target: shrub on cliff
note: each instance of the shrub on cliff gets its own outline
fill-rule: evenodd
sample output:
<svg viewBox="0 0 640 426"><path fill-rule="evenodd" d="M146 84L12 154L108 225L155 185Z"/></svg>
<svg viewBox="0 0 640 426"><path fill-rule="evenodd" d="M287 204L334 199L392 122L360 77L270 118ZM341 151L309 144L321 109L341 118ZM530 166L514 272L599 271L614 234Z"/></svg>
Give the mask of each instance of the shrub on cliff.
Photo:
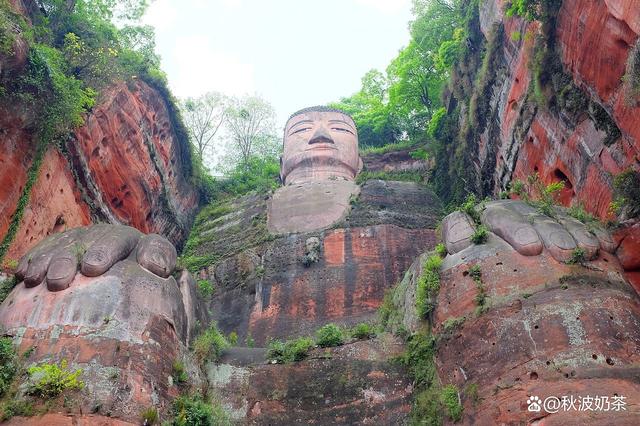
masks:
<svg viewBox="0 0 640 426"><path fill-rule="evenodd" d="M84 383L78 379L82 373L81 369L70 371L66 360L62 360L59 365L54 363L50 364L46 363L28 368L29 377L29 385L27 391L29 394L41 397L46 399L55 397L67 390L83 389Z"/></svg>
<svg viewBox="0 0 640 426"><path fill-rule="evenodd" d="M9 387L13 380L18 368L16 353L11 338L5 337L0 338L0 397L2 397Z"/></svg>
<svg viewBox="0 0 640 426"><path fill-rule="evenodd" d="M615 198L613 204L613 209L617 213L623 213L628 217L636 217L640 215L640 172L632 169L628 169L615 177L614 182L614 194Z"/></svg>
<svg viewBox="0 0 640 426"><path fill-rule="evenodd" d="M333 324L327 324L316 331L316 344L321 347L333 347L342 345L344 342L344 333L337 325Z"/></svg>
<svg viewBox="0 0 640 426"><path fill-rule="evenodd" d="M442 259L437 253L429 256L423 264L422 273L418 280L416 292L416 308L418 313L421 318L426 318L429 313L434 309L435 298L440 288L440 267L442 263Z"/></svg>
<svg viewBox="0 0 640 426"><path fill-rule="evenodd" d="M230 426L233 424L230 417L224 410L220 404L214 401L210 402L205 401L200 395L194 395L192 396L184 395L179 397L174 401L173 410L174 418L168 423L173 426Z"/></svg>
<svg viewBox="0 0 640 426"><path fill-rule="evenodd" d="M199 362L203 363L208 361L215 362L219 359L223 352L229 345L223 334L218 329L215 323L214 323L194 340L193 349L194 353Z"/></svg>
<svg viewBox="0 0 640 426"><path fill-rule="evenodd" d="M300 361L307 357L309 351L314 347L314 343L312 339L308 337L301 337L296 339L285 341L287 342L276 340L269 342L267 357L270 361L278 363L287 363Z"/></svg>
<svg viewBox="0 0 640 426"><path fill-rule="evenodd" d="M350 333L353 338L360 339L367 339L372 338L376 336L376 331L373 326L367 323L359 323L352 329Z"/></svg>

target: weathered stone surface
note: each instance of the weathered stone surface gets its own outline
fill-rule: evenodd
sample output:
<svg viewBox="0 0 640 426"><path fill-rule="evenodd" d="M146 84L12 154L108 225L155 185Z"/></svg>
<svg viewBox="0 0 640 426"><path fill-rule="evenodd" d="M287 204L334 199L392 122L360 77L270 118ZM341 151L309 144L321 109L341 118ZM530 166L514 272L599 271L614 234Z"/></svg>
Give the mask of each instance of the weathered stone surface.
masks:
<svg viewBox="0 0 640 426"><path fill-rule="evenodd" d="M8 426L17 426L21 425L36 426L134 426L140 424L137 422L129 422L111 418L106 416L92 415L82 415L78 416L50 413L42 416L30 417L14 417L5 423Z"/></svg>
<svg viewBox="0 0 640 426"><path fill-rule="evenodd" d="M281 365L267 365L260 363L245 365L231 364L209 365L207 371L211 392L221 396L224 405L243 423L261 425L288 425L317 424L328 425L403 424L411 407L412 386L403 368L390 360L402 352L403 346L400 340L386 334L370 341L358 341L335 348L313 350L307 360L293 364Z"/></svg>
<svg viewBox="0 0 640 426"><path fill-rule="evenodd" d="M187 141L178 140L165 101L159 93L142 81L137 80L128 84L121 83L108 90L102 101L85 120L85 125L75 132L75 140L69 144L73 165L79 176L79 184L96 206L97 214L104 216L113 222L119 222L136 228L145 233L160 233L176 244L181 244L186 237L199 199L197 192L189 182L190 164Z"/></svg>
<svg viewBox="0 0 640 426"><path fill-rule="evenodd" d="M146 233L155 232L164 235L174 243L181 244L185 238L199 200L197 193L189 182L190 165L187 145L183 146L174 133L166 104L157 91L140 80L127 84L122 83L113 86L104 93L100 102L85 119L85 124L67 144L68 155L63 157L54 146L47 150L19 227L16 237L7 254L7 259L16 260L46 236L66 229L89 224L96 219L103 221L130 225ZM0 238L4 237L27 179L27 173L33 161L36 144L29 129L37 118L10 105L0 105L0 124L6 133L0 152L0 165L7 163L7 167L0 167Z"/></svg>
<svg viewBox="0 0 640 426"><path fill-rule="evenodd" d="M152 405L165 412L178 391L168 380L175 360L182 359L190 365L186 349L198 321L205 323L204 310L196 300L195 282L184 272L177 281L171 276L164 278L149 271L148 259L163 272L173 272L174 264L158 265L158 256L166 250L167 240L158 245L158 235L140 239L140 233L132 228L110 225L96 225L88 229L81 228L52 236L25 256L27 263L25 277L46 277L42 270L50 272L57 267L45 259L55 260L61 246L84 241L83 236L93 239L80 263L88 262L94 266L97 253L106 262L97 265L109 269L92 278L75 272L78 268L76 259L72 269L74 273L70 285L52 290L44 285L26 286L26 282L18 284L0 306L0 325L9 336L13 336L21 351L34 348L28 362L67 360L71 368L82 368L85 387L73 396L75 409L81 413L93 412L98 403L100 412L129 421L136 419L142 410ZM132 234L136 236L133 246L122 252L122 244L127 245ZM194 384L200 381L196 370L192 369ZM150 256L136 257L141 250Z"/></svg>
<svg viewBox="0 0 640 426"><path fill-rule="evenodd" d="M331 230L320 235L323 244L320 261L306 268L299 259L304 253L304 237L292 237L288 241L274 242L263 256L265 270L257 291L247 328L257 342L264 342L270 337L281 337L311 333L328 322L350 325L375 319L386 289L393 287L400 279L417 254L435 245L435 232L427 229L410 230L391 225L377 225L371 227Z"/></svg>
<svg viewBox="0 0 640 426"><path fill-rule="evenodd" d="M502 238L521 254L527 256L539 255L543 248L543 245L538 234L526 217L505 207L502 202L495 202L493 203L487 203L486 208L482 213L482 220L491 231ZM442 236L447 242L449 237Z"/></svg>
<svg viewBox="0 0 640 426"><path fill-rule="evenodd" d="M359 188L355 183L345 180L327 180L323 181L315 181L293 184L279 188L273 195L268 204L267 222L269 231L274 234L283 234L295 232L307 232L325 229L345 218L349 211L351 199L359 194Z"/></svg>
<svg viewBox="0 0 640 426"><path fill-rule="evenodd" d="M362 161L358 154L358 139L356 126L352 118L341 112L324 107L310 107L294 113L285 124L283 150L281 166L281 175L283 183L287 185L316 181L325 181L331 179L341 179L353 181L356 175L362 167Z"/></svg>
<svg viewBox="0 0 640 426"><path fill-rule="evenodd" d="M440 201L433 191L426 186L411 182L401 182L372 179L367 181L362 185L359 196L351 202L351 210L345 221L337 226L368 226L382 224L391 224L406 228L416 229L421 228L436 228L442 211L442 206Z"/></svg>
<svg viewBox="0 0 640 426"><path fill-rule="evenodd" d="M475 230L474 220L465 213L457 211L446 216L442 222L442 228L443 240L449 253L454 254L472 245L471 238Z"/></svg>
<svg viewBox="0 0 640 426"><path fill-rule="evenodd" d="M91 220L90 210L77 188L68 163L56 149L49 149L45 154L39 175L32 189L30 201L25 209L14 241L6 255L6 259L17 260L30 248L47 236L71 228L89 224ZM0 146L2 162L7 161L7 167L0 167L0 180L6 178L8 184L0 189L0 196L4 203L0 201L1 222L0 229L0 238L6 234L11 217L26 182L27 174L33 158L33 143L26 134L22 134L28 139L22 139ZM21 160L15 157L25 155ZM11 193L1 194L4 190Z"/></svg>
<svg viewBox="0 0 640 426"><path fill-rule="evenodd" d="M616 252L616 255L620 261L625 270L635 270L640 269L640 222L635 223L631 222L616 232L616 238L620 240L619 246Z"/></svg>
<svg viewBox="0 0 640 426"><path fill-rule="evenodd" d="M539 255L523 256L502 239L491 233L487 244L471 246L444 259L440 275L440 289L435 310L430 318L433 333L440 335L436 358L439 379L444 384L453 383L461 390L472 384L477 385L479 398L475 403L469 398L464 399L464 424L610 424L634 425L640 413L638 406L632 402L640 398L640 386L637 381L640 343L640 298L634 289L625 281L622 268L615 256L601 249L595 258L584 265L569 265L556 260L546 245ZM626 411L575 411L554 413L528 411L526 400L532 394L544 399L551 396L606 396L623 395L626 399ZM415 298L412 293L419 278L422 257L414 263L402 284L394 293L394 304L400 309L390 322L393 329L401 325L414 332L422 326L415 318ZM496 205L510 205L511 213L531 213L527 206L515 202L500 202ZM444 324L461 318L462 325L451 329ZM480 285L473 277L472 266L480 271ZM477 299L481 287L487 298Z"/></svg>
<svg viewBox="0 0 640 426"><path fill-rule="evenodd" d="M637 159L640 154L639 104L629 100L629 89L623 78L627 61L639 39L637 6L630 0L587 2L564 1L558 14L555 37L560 58L568 74L582 91L581 100L592 105L577 111L571 110L571 101L552 110L538 105L532 97L530 67L536 35L543 30L538 22L528 22L517 17L506 18L503 13L505 1L491 0L480 5L480 28L487 39L496 22L504 26L504 36L500 39L497 52L499 65L488 78L495 82L484 92L491 94L487 114L491 118L480 138L475 142L477 150L476 185L483 188L485 195L495 195L515 179L525 180L528 175L538 173L544 185L563 180L566 188L559 194L562 204L581 202L588 211L602 218L607 218L613 190L613 176L630 167L638 168ZM530 37L510 37L516 32Z"/></svg>
<svg viewBox="0 0 640 426"><path fill-rule="evenodd" d="M362 187L360 195L353 203L350 215L333 229L275 237L267 232L264 216L268 197L253 195L242 197L218 208L211 220L200 219L191 238L195 243L187 247L189 256L211 262L200 269L199 278L211 280L217 289L210 304L214 318L225 333L236 332L243 343L248 334L260 345L271 337L287 337L309 333L328 322L351 324L376 318L376 309L382 302L385 291L401 280L406 269L418 254L436 245L435 230L441 204L428 188L414 183L379 181L368 181ZM308 262L306 241L315 237L321 242L317 262Z"/></svg>
<svg viewBox="0 0 640 426"><path fill-rule="evenodd" d="M362 158L365 170L371 172L394 172L411 171L424 170L429 169L433 164L428 160L413 158L410 153L417 149L413 147L382 153L377 153L363 154Z"/></svg>
<svg viewBox="0 0 640 426"><path fill-rule="evenodd" d="M17 279L24 280L26 287L34 287L45 281L50 291L59 291L67 288L79 269L83 275L91 277L102 275L116 263L130 256L136 260L140 266L163 278L167 278L175 270L176 260L176 250L168 240L158 235L143 235L135 229L128 226L99 224L90 227L78 228L51 236L41 242L20 259L16 272Z"/></svg>
<svg viewBox="0 0 640 426"><path fill-rule="evenodd" d="M308 234L299 234L273 240L223 260L202 274L215 283L217 290L211 305L211 310L221 329L228 333L235 330L243 342L248 333L258 344L264 344L270 337L281 338L312 333L327 322L349 325L375 319L377 307L382 303L385 290L399 282L405 270L419 253L435 245L435 231L427 229L406 229L391 225L378 225L369 227L331 230L315 234L321 242L319 261L305 266L304 259Z"/></svg>
<svg viewBox="0 0 640 426"><path fill-rule="evenodd" d="M585 256L586 259L590 260L596 257L600 248L600 242L596 235L592 234L584 225L583 223L569 216L558 216L558 221L569 233L573 238L578 247L584 250Z"/></svg>

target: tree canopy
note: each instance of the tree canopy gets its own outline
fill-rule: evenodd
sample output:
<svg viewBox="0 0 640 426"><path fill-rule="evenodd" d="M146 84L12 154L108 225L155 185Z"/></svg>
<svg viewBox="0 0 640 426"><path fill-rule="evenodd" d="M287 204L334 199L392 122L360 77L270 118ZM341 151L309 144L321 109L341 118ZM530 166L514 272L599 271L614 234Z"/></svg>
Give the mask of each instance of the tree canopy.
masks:
<svg viewBox="0 0 640 426"><path fill-rule="evenodd" d="M361 89L351 96L343 98L331 106L342 109L352 115L358 127L361 146L379 146L406 140L420 141L424 139L427 127L435 111L442 106L441 95L443 88L449 77L449 69L451 65L460 54L465 39L465 35L455 1L439 0L414 0L413 5L414 20L410 22L411 40L390 63L384 73L378 70L370 70L362 79Z"/></svg>

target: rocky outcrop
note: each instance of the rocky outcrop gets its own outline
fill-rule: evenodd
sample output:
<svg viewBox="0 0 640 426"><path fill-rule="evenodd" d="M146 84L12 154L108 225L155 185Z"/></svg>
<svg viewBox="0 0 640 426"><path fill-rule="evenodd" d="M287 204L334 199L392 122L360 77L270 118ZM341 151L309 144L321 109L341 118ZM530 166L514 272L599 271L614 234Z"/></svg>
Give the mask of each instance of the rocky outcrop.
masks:
<svg viewBox="0 0 640 426"><path fill-rule="evenodd" d="M0 97L0 242L6 236L19 203L25 210L11 230L15 235L3 259L10 265L41 239L52 233L98 221L132 226L143 232L161 233L180 247L186 237L199 201L199 195L191 183L191 163L188 142L173 113L171 102L164 91L139 79L116 83L101 92L96 105L85 117L85 124L60 145L46 147L40 163L37 154L39 141L34 136L40 120L29 105L7 95ZM22 32L32 15L40 13L32 0L16 0L9 3L14 10L6 10L19 25L13 25L8 38L14 43L10 50L0 54L0 82L6 88L19 79L28 60L29 46Z"/></svg>
<svg viewBox="0 0 640 426"><path fill-rule="evenodd" d="M438 337L435 363L441 384L453 384L459 389L469 389L470 385L477 386L477 396L463 398L465 424L517 424L526 423L550 425L565 424L635 424L640 413L632 401L640 397L640 390L635 380L640 344L640 299L637 292L625 281L618 258L607 251L615 251L615 244L604 233L591 261L582 258L572 265L558 260L560 246L586 247L578 225L556 223L552 229L522 202L505 201L488 204L481 217L484 225L490 229L486 243L466 247L445 257L440 272L439 292L434 296L435 308L428 318L433 335ZM415 289L423 272L424 256L411 268L393 296L397 309L391 317L391 327L419 331L423 324L416 311ZM577 408L585 397L606 397L610 403L618 396L624 396L625 410L586 410L558 408L555 412L549 405L538 411L528 410L527 398L538 396L541 403L549 397L573 398ZM544 243L540 251L533 253L517 242L530 241L534 236ZM520 221L517 214L508 215L505 211L520 212L533 220Z"/></svg>
<svg viewBox="0 0 640 426"><path fill-rule="evenodd" d="M185 238L199 202L199 195L190 182L190 162L186 141L180 141L173 130L171 118L165 102L160 93L139 79L128 84L120 83L107 90L99 104L85 119L85 125L76 131L62 150L52 146L47 149L20 222L16 236L5 258L16 260L38 241L52 233L97 221L130 225L144 232L156 232L164 235L176 244L181 245ZM5 105L0 119L4 134L0 157L0 162L12 166L0 168L0 182L4 182L0 190L0 238L6 235L10 221L26 183L36 148L30 128L32 119L24 114L11 113L9 105Z"/></svg>
<svg viewBox="0 0 640 426"><path fill-rule="evenodd" d="M186 260L200 269L199 276L212 282L217 289L210 306L220 328L227 333L235 331L242 342L249 334L259 346L272 338L281 338L311 334L319 327L329 322L347 325L373 320L387 290L399 282L406 269L419 253L436 245L435 227L441 207L439 201L428 188L414 183L371 180L362 185L359 197L351 201L351 211L345 220L331 229L276 237L269 234L266 225L266 203L271 201L258 196L244 197L225 206L219 206L207 216L207 211L203 211L186 248ZM308 255L308 239L317 239L319 248L316 259Z"/></svg>
<svg viewBox="0 0 640 426"><path fill-rule="evenodd" d="M5 335L13 337L21 353L28 352L28 365L66 361L72 370L83 369L80 379L84 384L82 391L69 397L68 411L77 417L74 422L103 422L107 424L120 424L103 418L83 418L82 413L111 416L128 421L135 421L143 410L153 406L165 414L180 391L171 380L174 362L179 361L186 365L193 386L202 385L203 379L187 348L198 323L206 323L204 311L197 300L195 283L188 273L183 272L174 279L175 249L167 240L157 235L144 236L134 228L100 224L53 235L41 242L21 260L18 275L22 280L0 306L0 325ZM67 424L73 419L61 416L49 419L51 423ZM27 424L42 424L40 419L20 419ZM22 391L15 398L31 398Z"/></svg>
<svg viewBox="0 0 640 426"><path fill-rule="evenodd" d="M480 28L495 53L495 60L487 69L489 86L483 95L488 99L487 125L469 152L478 151L478 156L474 160L478 185L486 195L496 195L515 179L525 179L529 174L538 173L544 184L563 180L566 188L561 195L561 202L566 205L577 202L583 203L587 210L602 218L607 217L612 196L613 176L630 167L640 168L640 137L638 121L640 108L629 87L630 76L624 77L629 56L636 55L639 33L637 6L632 0L588 2L564 1L553 21L542 23L525 21L519 17L507 18L502 14L506 1L491 0L483 3L480 9ZM539 71L548 74L548 80L553 82L553 89L537 87L532 77L536 52L541 50L539 39L546 31L554 41L553 55L558 55L565 72L548 69ZM540 104L544 97L556 99L551 107Z"/></svg>
<svg viewBox="0 0 640 426"><path fill-rule="evenodd" d="M411 155L419 146L415 146L409 148L393 150L388 152L380 153L374 153L364 154L362 158L365 170L369 172L397 172L423 170L430 167L430 161L419 158L415 158Z"/></svg>
<svg viewBox="0 0 640 426"><path fill-rule="evenodd" d="M109 89L100 103L85 120L85 125L76 131L73 139L68 145L70 160L76 173L78 182L94 209L94 214L134 227L146 233L153 232L161 234L180 245L188 233L192 218L199 201L198 195L190 181L191 168L188 141L178 138L165 100L160 93L141 80L128 83L121 83Z"/></svg>
<svg viewBox="0 0 640 426"><path fill-rule="evenodd" d="M240 349L226 354L218 365L208 365L207 372L211 392L220 396L224 405L235 417L246 424L275 425L307 424L340 425L377 424L381 425L402 424L411 408L412 386L407 377L405 369L391 360L402 353L403 341L388 334L383 334L375 339L350 342L341 347L312 350L307 360L294 364L266 364L263 359L255 362L240 362Z"/></svg>

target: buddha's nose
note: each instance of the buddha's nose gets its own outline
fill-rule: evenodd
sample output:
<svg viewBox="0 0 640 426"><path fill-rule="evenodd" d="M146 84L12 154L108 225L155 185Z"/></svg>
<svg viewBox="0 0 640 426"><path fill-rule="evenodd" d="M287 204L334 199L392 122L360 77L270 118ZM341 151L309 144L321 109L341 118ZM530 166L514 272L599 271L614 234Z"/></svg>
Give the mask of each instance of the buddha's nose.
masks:
<svg viewBox="0 0 640 426"><path fill-rule="evenodd" d="M325 126L321 125L314 132L312 136L309 141L309 144L320 143L334 143L334 142L329 131Z"/></svg>

